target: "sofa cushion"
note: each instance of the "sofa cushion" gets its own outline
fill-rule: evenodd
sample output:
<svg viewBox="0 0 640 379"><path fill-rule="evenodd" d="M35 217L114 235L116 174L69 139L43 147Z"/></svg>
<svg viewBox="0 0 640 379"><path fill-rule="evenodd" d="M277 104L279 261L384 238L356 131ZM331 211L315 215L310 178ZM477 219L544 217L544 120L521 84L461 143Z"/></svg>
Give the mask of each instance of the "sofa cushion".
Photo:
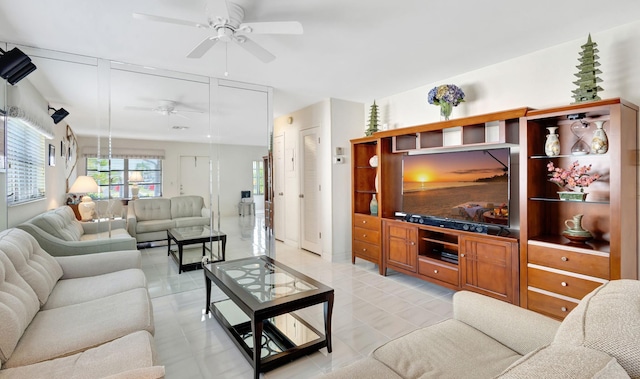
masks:
<svg viewBox="0 0 640 379"><path fill-rule="evenodd" d="M560 326L553 342L576 346L582 346L601 351L615 358L632 378L640 378L640 324L640 281L634 280L615 280L604 284L585 296L574 310L570 312Z"/></svg>
<svg viewBox="0 0 640 379"><path fill-rule="evenodd" d="M39 300L41 306L45 303L58 280L63 274L61 267L55 259L41 248L33 236L22 230L18 229L9 229L0 233L0 250L3 251L12 262L16 270L34 290Z"/></svg>
<svg viewBox="0 0 640 379"><path fill-rule="evenodd" d="M171 218L174 219L184 217L202 217L202 210L204 207L204 201L202 197L198 196L191 195L189 196L179 196L171 198Z"/></svg>
<svg viewBox="0 0 640 379"><path fill-rule="evenodd" d="M175 220L167 219L163 220L158 220L140 221L137 223L136 230L137 233L144 233L162 231L166 231L171 228L175 227Z"/></svg>
<svg viewBox="0 0 640 379"><path fill-rule="evenodd" d="M614 358L600 351L578 346L553 344L534 351L526 355L507 368L498 378L505 379L511 378L515 379L562 378L630 378L625 371Z"/></svg>
<svg viewBox="0 0 640 379"><path fill-rule="evenodd" d="M3 367L9 368L27 365L78 353L111 341L137 331L145 330L150 333L154 333L152 306L147 290L139 288L95 300L53 309L45 310L38 312L22 336L11 356Z"/></svg>
<svg viewBox="0 0 640 379"><path fill-rule="evenodd" d="M111 239L126 238L132 238L125 229L112 229L111 232L107 231L103 232L99 232L94 234L85 234L81 236L80 241L86 241L101 240L103 241Z"/></svg>
<svg viewBox="0 0 640 379"><path fill-rule="evenodd" d="M185 227L200 226L204 226L209 225L210 221L210 219L205 217L180 217L182 218L178 218L174 219L176 228L177 227Z"/></svg>
<svg viewBox="0 0 640 379"><path fill-rule="evenodd" d="M167 220L171 219L171 200L166 198L154 198L152 199L140 199L129 203L129 205L133 205L137 221L160 220Z"/></svg>
<svg viewBox="0 0 640 379"><path fill-rule="evenodd" d="M48 300L41 309L46 310L89 301L105 297L137 288L146 288L146 278L143 271L139 269L128 269L101 275L79 278L59 280Z"/></svg>
<svg viewBox="0 0 640 379"><path fill-rule="evenodd" d="M0 361L4 364L11 357L23 333L38 311L39 307L38 297L29 284L20 276L7 256L0 250Z"/></svg>
<svg viewBox="0 0 640 379"><path fill-rule="evenodd" d="M164 368L156 365L156 356L152 337L146 330L133 333L96 347L74 355L20 367L0 370L0 379L19 379L23 378L38 379L53 379L57 378L64 379L81 378L85 379L102 378L113 375L123 375L133 372L140 374L134 378L160 378L164 376Z"/></svg>
<svg viewBox="0 0 640 379"><path fill-rule="evenodd" d="M71 208L65 205L32 218L29 222L35 225L51 235L66 241L79 241L84 232L81 223L77 220L73 211Z"/></svg>
<svg viewBox="0 0 640 379"><path fill-rule="evenodd" d="M469 377L471 372L476 377L490 378L498 374L522 356L479 331L456 319L450 319L440 323L414 331L404 336L389 342L374 351L372 356L404 378L432 377L437 378L454 378ZM465 357L459 360L455 357Z"/></svg>

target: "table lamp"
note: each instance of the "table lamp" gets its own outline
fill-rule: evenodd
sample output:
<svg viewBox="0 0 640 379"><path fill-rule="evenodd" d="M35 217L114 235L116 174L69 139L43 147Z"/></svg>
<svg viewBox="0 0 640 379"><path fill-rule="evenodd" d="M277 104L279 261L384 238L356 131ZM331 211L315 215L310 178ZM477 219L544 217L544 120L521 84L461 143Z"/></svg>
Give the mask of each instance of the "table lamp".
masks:
<svg viewBox="0 0 640 379"><path fill-rule="evenodd" d="M139 190L138 183L140 183L144 181L142 174L140 171L134 171L130 173L129 177L129 181L132 185L131 191L133 200L137 200L139 197L138 198Z"/></svg>
<svg viewBox="0 0 640 379"><path fill-rule="evenodd" d="M89 193L96 193L99 191L99 187L93 177L85 176L78 176L69 190L69 193L85 194L83 195L81 203L78 204L78 210L83 221L92 220L95 212L95 204L90 196L86 195Z"/></svg>

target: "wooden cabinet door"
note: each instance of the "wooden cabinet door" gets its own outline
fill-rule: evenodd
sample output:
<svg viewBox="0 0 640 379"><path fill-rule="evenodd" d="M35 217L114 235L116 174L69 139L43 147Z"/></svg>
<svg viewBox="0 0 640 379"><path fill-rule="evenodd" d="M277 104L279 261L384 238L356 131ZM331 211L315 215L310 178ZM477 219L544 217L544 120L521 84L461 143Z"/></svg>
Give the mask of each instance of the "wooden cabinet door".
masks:
<svg viewBox="0 0 640 379"><path fill-rule="evenodd" d="M415 273L417 269L417 227L412 225L408 225L398 222L392 222L390 223L385 223L385 255L386 263L391 266L404 269Z"/></svg>
<svg viewBox="0 0 640 379"><path fill-rule="evenodd" d="M461 288L479 293L518 305L518 266L517 243L493 239L465 235L460 237L461 247L459 265L460 272Z"/></svg>

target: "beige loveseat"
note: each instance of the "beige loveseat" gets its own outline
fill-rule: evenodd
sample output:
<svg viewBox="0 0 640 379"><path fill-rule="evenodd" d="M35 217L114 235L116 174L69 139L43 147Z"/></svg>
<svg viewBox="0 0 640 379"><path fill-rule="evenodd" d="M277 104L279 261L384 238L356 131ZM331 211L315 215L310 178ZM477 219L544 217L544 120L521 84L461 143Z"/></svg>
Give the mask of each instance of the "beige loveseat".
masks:
<svg viewBox="0 0 640 379"><path fill-rule="evenodd" d="M159 198L141 199L129 202L127 209L127 229L130 235L134 237L138 243L145 242L163 240L167 240L167 230L177 227L203 226L210 225L211 213L209 209L204 207L204 199L200 196L181 196L169 198Z"/></svg>
<svg viewBox="0 0 640 379"><path fill-rule="evenodd" d="M154 328L152 306L146 285L145 275L140 269L140 251L109 252L65 257L53 257L45 252L33 237L19 229L8 229L0 233L0 379L13 378L113 378L164 378L164 366L157 366L153 338Z"/></svg>
<svg viewBox="0 0 640 379"><path fill-rule="evenodd" d="M463 291L456 293L453 298L454 314L452 319L413 332L389 342L373 351L370 356L329 374L323 378L530 378L640 378L640 282L633 280L619 280L606 283L586 296L562 323L530 311L474 293Z"/></svg>
<svg viewBox="0 0 640 379"><path fill-rule="evenodd" d="M77 220L73 211L70 207L65 205L58 208L47 211L17 226L32 235L43 249L53 256L66 256L109 251L130 250L136 250L136 239L131 237L125 228L125 219L96 222L81 222Z"/></svg>

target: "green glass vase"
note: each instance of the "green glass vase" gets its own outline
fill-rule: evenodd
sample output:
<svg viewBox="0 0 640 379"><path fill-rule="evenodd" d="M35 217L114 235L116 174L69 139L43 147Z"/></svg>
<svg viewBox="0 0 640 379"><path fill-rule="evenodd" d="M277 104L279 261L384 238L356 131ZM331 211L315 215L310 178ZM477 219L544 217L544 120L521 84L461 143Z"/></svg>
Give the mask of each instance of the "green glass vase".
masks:
<svg viewBox="0 0 640 379"><path fill-rule="evenodd" d="M451 103L443 102L442 102L438 105L440 105L440 114L441 116L445 121L449 119L451 115L453 107Z"/></svg>

